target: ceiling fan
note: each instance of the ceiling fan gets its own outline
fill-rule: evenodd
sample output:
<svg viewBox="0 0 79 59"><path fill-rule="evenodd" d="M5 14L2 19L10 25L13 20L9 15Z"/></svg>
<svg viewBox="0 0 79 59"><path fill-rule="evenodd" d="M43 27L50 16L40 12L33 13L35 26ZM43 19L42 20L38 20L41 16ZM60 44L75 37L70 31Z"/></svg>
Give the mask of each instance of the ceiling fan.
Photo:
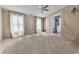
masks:
<svg viewBox="0 0 79 59"><path fill-rule="evenodd" d="M40 5L39 7L42 14L44 11L49 11L49 9L46 9L50 6L46 5Z"/></svg>

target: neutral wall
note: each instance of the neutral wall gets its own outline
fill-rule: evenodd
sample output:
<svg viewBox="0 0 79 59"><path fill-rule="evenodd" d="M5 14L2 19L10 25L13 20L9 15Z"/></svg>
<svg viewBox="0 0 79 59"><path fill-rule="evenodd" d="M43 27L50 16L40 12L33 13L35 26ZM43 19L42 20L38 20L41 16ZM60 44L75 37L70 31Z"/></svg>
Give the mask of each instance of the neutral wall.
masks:
<svg viewBox="0 0 79 59"><path fill-rule="evenodd" d="M46 17L46 24L45 22L46 28L46 32L48 33L52 33L52 28L51 23L52 25L51 20L51 16L47 16L49 17Z"/></svg>
<svg viewBox="0 0 79 59"><path fill-rule="evenodd" d="M41 18L41 29L43 33L44 30L44 18Z"/></svg>
<svg viewBox="0 0 79 59"><path fill-rule="evenodd" d="M37 31L34 30L36 30L36 26L35 23L36 17L35 16L25 15L24 25L24 29L25 33L23 34L28 35L33 34Z"/></svg>
<svg viewBox="0 0 79 59"><path fill-rule="evenodd" d="M11 37L10 24L10 16L8 10L2 10L3 16L2 14L3 18L3 38L10 38Z"/></svg>
<svg viewBox="0 0 79 59"><path fill-rule="evenodd" d="M0 42L2 39L2 29L3 31L2 26L2 9L0 9Z"/></svg>
<svg viewBox="0 0 79 59"><path fill-rule="evenodd" d="M47 18L46 16L46 32L48 33L52 33L52 26L54 26L50 24L52 24L51 21L51 16L56 14L61 13L62 25L60 26L62 26L61 30L62 36L64 36L66 38L72 39L72 40L76 39L79 35L79 26L78 28L79 22L79 13L78 9L79 11L79 6L68 6L58 11L53 14L48 16ZM77 9L75 13L72 13L71 10L75 7Z"/></svg>

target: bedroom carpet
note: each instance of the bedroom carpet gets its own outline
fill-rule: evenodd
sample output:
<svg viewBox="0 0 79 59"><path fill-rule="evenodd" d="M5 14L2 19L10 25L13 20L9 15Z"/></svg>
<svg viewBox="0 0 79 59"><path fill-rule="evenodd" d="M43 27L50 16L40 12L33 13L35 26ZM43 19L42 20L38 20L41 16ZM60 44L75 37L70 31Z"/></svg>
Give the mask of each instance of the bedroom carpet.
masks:
<svg viewBox="0 0 79 59"><path fill-rule="evenodd" d="M0 53L5 54L61 54L68 53L66 54L73 53L79 53L79 48L73 44L71 43L73 42L65 39L61 36L57 36L49 34L47 34L41 33L43 34L37 34L29 35L25 35L22 37L21 37L14 39L8 38L10 39L6 39L0 43Z"/></svg>

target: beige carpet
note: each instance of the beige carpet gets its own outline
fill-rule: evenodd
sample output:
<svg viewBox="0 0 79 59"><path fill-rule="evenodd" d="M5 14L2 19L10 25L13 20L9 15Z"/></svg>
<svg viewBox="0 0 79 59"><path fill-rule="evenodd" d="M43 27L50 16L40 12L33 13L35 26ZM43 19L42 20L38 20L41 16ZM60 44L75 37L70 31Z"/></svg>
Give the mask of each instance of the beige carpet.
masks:
<svg viewBox="0 0 79 59"><path fill-rule="evenodd" d="M43 34L37 34L29 35L25 35L25 36L14 39L9 39L11 38L4 40L4 41L0 43L0 53L2 53L9 54L7 53L12 54L23 54L21 53L25 54L29 53L30 55L30 53L35 54L40 54L38 53L42 54L46 54L53 53L57 54L64 53L79 53L79 48L77 48L74 44L73 46L72 42L65 39L61 36L58 36L50 34L46 34L42 33Z"/></svg>

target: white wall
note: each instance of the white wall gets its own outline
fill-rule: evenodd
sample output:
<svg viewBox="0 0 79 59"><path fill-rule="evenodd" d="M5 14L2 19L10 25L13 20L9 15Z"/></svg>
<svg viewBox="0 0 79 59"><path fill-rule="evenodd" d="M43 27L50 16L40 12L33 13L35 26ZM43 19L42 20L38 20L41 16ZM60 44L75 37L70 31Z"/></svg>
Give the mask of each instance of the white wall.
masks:
<svg viewBox="0 0 79 59"><path fill-rule="evenodd" d="M2 10L0 8L0 42L2 39Z"/></svg>

